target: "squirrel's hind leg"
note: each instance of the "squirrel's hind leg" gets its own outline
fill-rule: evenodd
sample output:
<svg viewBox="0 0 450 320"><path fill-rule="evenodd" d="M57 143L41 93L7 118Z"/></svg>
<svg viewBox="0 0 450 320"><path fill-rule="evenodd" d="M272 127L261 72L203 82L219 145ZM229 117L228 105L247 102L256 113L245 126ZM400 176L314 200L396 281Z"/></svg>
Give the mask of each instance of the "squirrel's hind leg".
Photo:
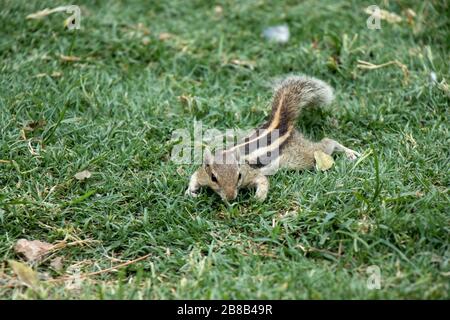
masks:
<svg viewBox="0 0 450 320"><path fill-rule="evenodd" d="M347 158L351 160L355 160L358 157L362 155L356 151L355 151L344 146L333 139L325 138L319 142L320 148L322 151L330 155L331 155L335 152L345 152Z"/></svg>
<svg viewBox="0 0 450 320"><path fill-rule="evenodd" d="M346 147L334 140L327 138L322 139L320 142L312 142L304 137L300 133L296 132L289 143L283 150L281 158L281 166L289 169L300 170L311 168L313 168L315 163L314 152L319 150L331 155L335 152L345 152L348 159L353 160L360 156L359 153Z"/></svg>

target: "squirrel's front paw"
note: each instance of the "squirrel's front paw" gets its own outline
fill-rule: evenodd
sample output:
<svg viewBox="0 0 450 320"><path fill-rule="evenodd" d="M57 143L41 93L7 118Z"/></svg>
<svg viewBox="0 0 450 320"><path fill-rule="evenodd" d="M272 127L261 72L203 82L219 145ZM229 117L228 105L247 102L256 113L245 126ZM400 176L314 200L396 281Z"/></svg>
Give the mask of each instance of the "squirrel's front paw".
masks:
<svg viewBox="0 0 450 320"><path fill-rule="evenodd" d="M261 194L263 195L255 194L255 198L260 202L264 202L267 197L267 194Z"/></svg>
<svg viewBox="0 0 450 320"><path fill-rule="evenodd" d="M192 190L189 188L188 188L185 193L185 195L192 197L198 197L199 193L198 194L198 190Z"/></svg>
<svg viewBox="0 0 450 320"><path fill-rule="evenodd" d="M269 182L266 176L262 175L258 175L260 176L257 176L253 182L253 185L257 186L256 187L255 198L259 201L261 202L265 200L267 196L269 188Z"/></svg>
<svg viewBox="0 0 450 320"><path fill-rule="evenodd" d="M268 190L264 188L258 188L255 193L255 197L258 201L262 202L267 198Z"/></svg>

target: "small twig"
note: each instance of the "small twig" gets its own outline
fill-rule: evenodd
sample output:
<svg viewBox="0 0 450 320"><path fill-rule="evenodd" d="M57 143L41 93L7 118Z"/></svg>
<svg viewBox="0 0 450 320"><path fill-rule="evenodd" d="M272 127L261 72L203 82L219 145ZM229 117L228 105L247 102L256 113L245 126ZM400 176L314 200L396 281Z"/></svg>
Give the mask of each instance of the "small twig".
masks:
<svg viewBox="0 0 450 320"><path fill-rule="evenodd" d="M94 242L101 242L98 240L87 239L83 240L79 240L73 241L68 243L64 240L60 242L55 244L49 251L56 251L69 246L82 245Z"/></svg>
<svg viewBox="0 0 450 320"><path fill-rule="evenodd" d="M63 277L54 279L50 279L45 282L57 282L70 280L81 279L96 275L105 273L121 268L148 258L151 254L146 255L133 260L128 261L124 263L105 269L94 272L87 273L76 276Z"/></svg>
<svg viewBox="0 0 450 320"><path fill-rule="evenodd" d="M378 65L366 61L360 60L358 60L357 68L369 70L372 70L377 69L391 65L396 65L400 67L401 68L404 75L404 82L406 83L408 82L409 74L408 67L397 60L388 61L388 62Z"/></svg>
<svg viewBox="0 0 450 320"><path fill-rule="evenodd" d="M67 247L72 246L88 244L94 242L101 242L97 240L86 239L84 240L78 240L67 243L65 239L55 244L47 251L43 253L40 257L40 258L44 258L40 261L41 264L47 261L54 256L55 253L60 250ZM45 258L42 257L46 256Z"/></svg>
<svg viewBox="0 0 450 320"><path fill-rule="evenodd" d="M75 276L69 276L52 279L49 279L41 282L49 283L53 283L66 281L73 280L81 279L89 277L96 275L105 273L124 267L135 263L143 260L149 257L152 254L148 254L133 260L131 260L121 264L105 269L94 272L87 273ZM0 289L7 288L13 288L22 284L8 284L4 285L0 285Z"/></svg>
<svg viewBox="0 0 450 320"><path fill-rule="evenodd" d="M311 247L310 248L306 248L303 246L299 244L297 246L305 253L309 253L316 252L329 254L335 257L339 258L341 253L340 252L336 253L332 252L328 250Z"/></svg>

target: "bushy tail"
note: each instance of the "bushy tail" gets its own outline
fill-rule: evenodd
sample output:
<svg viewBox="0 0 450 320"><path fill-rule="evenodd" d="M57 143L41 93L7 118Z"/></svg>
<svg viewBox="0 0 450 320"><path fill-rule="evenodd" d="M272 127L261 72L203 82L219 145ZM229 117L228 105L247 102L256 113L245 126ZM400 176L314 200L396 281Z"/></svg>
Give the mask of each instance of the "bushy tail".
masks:
<svg viewBox="0 0 450 320"><path fill-rule="evenodd" d="M305 76L290 76L276 83L275 88L272 105L272 112L268 122L262 127L265 129L278 129L281 136L293 129L296 121L301 111L305 107L316 106L328 104L333 100L333 89L327 84L321 80Z"/></svg>

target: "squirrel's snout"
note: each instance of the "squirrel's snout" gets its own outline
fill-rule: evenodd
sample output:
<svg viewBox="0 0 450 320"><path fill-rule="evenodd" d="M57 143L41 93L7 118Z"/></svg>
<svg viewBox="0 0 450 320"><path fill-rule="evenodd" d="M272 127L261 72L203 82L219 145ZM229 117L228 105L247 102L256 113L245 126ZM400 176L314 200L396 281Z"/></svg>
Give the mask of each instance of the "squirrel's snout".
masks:
<svg viewBox="0 0 450 320"><path fill-rule="evenodd" d="M236 199L238 191L234 189L231 190L225 190L225 191L221 193L222 199L225 201L231 201Z"/></svg>

